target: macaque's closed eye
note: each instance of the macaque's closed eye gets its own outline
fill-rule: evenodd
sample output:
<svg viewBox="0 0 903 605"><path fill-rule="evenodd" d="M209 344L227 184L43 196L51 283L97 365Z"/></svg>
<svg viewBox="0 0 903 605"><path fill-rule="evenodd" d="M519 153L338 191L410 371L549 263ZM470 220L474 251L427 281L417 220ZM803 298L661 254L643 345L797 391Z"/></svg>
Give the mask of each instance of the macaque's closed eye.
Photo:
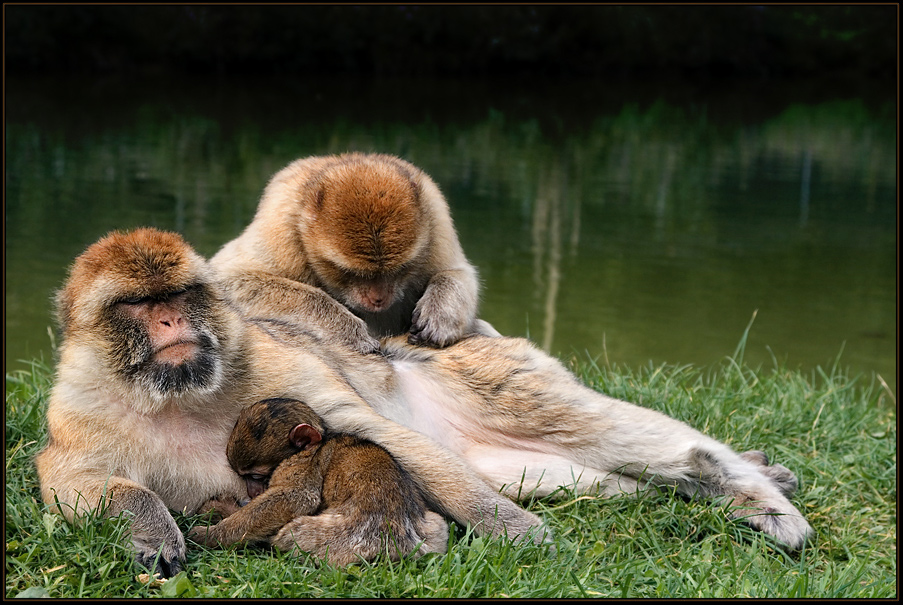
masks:
<svg viewBox="0 0 903 605"><path fill-rule="evenodd" d="M164 301L171 300L184 295L188 293L189 291L197 288L197 286L186 286L188 287L178 289L159 296L147 296L137 295L124 298L117 301L117 304L124 304L130 306L149 303L155 301Z"/></svg>
<svg viewBox="0 0 903 605"><path fill-rule="evenodd" d="M321 432L309 424L303 423L294 426L290 431L288 436L289 440L294 447L302 451L309 451L319 446L323 440ZM268 488L271 475L274 469L270 468L256 467L248 472L240 473L246 484L248 496L254 498L265 492Z"/></svg>
<svg viewBox="0 0 903 605"><path fill-rule="evenodd" d="M147 297L130 297L117 302L120 304L123 304L132 306L148 302L150 299Z"/></svg>

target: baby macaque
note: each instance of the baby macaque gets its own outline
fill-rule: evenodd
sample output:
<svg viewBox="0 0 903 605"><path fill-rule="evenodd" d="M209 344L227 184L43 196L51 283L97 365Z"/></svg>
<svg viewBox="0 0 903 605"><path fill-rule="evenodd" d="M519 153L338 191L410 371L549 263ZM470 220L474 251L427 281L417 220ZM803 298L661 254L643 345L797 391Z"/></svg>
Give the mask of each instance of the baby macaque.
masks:
<svg viewBox="0 0 903 605"><path fill-rule="evenodd" d="M129 537L138 565L167 578L183 571L187 553L185 539L170 511L198 512L212 508L224 516L247 496L247 486L228 464L227 444L241 409L269 396L302 400L336 432L349 432L383 446L405 469L433 509L482 535L541 541L549 532L540 518L501 495L468 467L463 459L421 434L382 415L408 408L397 388L394 369L382 355L362 355L333 339L319 340L312 330L294 327L276 317L242 318L217 285L208 264L180 235L147 228L128 232L112 232L89 247L75 261L57 298L56 315L62 337L54 386L47 403L47 443L35 459L43 500L50 510L73 522L94 511L114 519L124 513L130 520ZM449 351L413 346L416 351Z"/></svg>
<svg viewBox="0 0 903 605"><path fill-rule="evenodd" d="M320 338L338 339L363 353L377 351L379 337L408 334L409 343L445 347L474 332L497 337L498 333L487 323L477 319L478 281L476 269L467 261L459 242L446 200L430 177L408 162L389 155L350 153L344 155L302 158L293 162L272 177L264 192L253 221L240 236L225 245L210 261L228 295L246 316L280 317L293 322L303 321Z"/></svg>
<svg viewBox="0 0 903 605"><path fill-rule="evenodd" d="M449 527L440 515L428 510L415 483L384 449L371 442L346 434L329 433L318 416L305 404L297 400L275 398L261 401L242 411L229 439L227 453L229 463L246 483L248 495L252 500L244 507L214 526L197 526L188 535L196 542L210 546L246 542L270 542L280 550L289 551L295 547L339 567L385 554L393 560L407 554L445 553Z"/></svg>
<svg viewBox="0 0 903 605"><path fill-rule="evenodd" d="M241 409L269 396L303 400L332 430L372 441L389 452L416 485L429 508L481 535L539 544L552 542L551 531L540 518L506 497L545 496L566 485L585 492L613 495L666 486L690 497L729 497L730 514L792 549L800 549L815 532L789 498L798 486L794 474L757 451L741 454L671 417L590 389L560 362L522 339L473 335L443 349L411 345L403 335L383 340L382 355L363 355L335 339L321 339L305 324L285 321L278 312L243 318L225 296L206 263L180 235L148 228L104 236L76 259L57 298L57 316L62 336L54 386L47 404L48 441L35 460L44 504L71 521L93 511L114 518L125 512L130 519L130 538L138 564L169 578L185 568L185 539L170 511L194 513L213 503L234 503L247 495L247 486L232 469L226 455L229 439ZM331 518L328 511L287 524L281 536ZM418 528L409 545L423 538L428 549L439 549L436 531ZM427 528L437 517L426 513L406 517L416 527ZM343 449L328 445L324 449L341 458ZM403 503L419 493L401 490ZM292 428L307 421L283 426L284 440ZM385 499L384 485L370 491ZM271 470L288 453L267 463ZM265 436L269 418L258 435Z"/></svg>

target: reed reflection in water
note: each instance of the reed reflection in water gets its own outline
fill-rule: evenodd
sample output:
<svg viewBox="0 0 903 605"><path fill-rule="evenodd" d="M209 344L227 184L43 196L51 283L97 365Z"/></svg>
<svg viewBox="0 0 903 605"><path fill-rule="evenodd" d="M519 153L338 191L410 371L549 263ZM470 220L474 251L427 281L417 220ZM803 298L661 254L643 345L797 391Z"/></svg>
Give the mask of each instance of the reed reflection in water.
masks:
<svg viewBox="0 0 903 605"><path fill-rule="evenodd" d="M892 104L867 105L859 100L786 104L751 118L716 112L717 98L705 104L649 100L614 103L608 91L577 96L564 86L556 95L536 98L491 89L465 104L451 83L442 103L369 89L354 92L337 86L335 96L276 95L273 83L223 91L220 84L193 84L182 91L112 98L100 91L80 91L66 101L45 84L13 83L7 98L7 225L7 302L7 369L18 359L49 354L50 297L75 254L109 230L148 225L180 231L207 256L245 228L268 177L297 156L355 150L395 153L424 168L447 194L467 256L479 267L484 285L482 315L506 335L528 335L552 354L596 357L629 366L660 362L710 364L732 353L755 312L745 359L770 366L773 356L793 367L827 366L842 350L841 363L858 371L877 372L896 390L896 149Z"/></svg>

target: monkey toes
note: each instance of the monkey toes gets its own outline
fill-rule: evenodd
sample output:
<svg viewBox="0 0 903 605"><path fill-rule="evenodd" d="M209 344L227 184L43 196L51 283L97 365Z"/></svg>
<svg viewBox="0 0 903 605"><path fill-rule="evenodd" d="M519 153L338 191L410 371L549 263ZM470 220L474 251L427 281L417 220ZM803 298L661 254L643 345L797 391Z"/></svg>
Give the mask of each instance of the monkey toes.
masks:
<svg viewBox="0 0 903 605"><path fill-rule="evenodd" d="M796 491L798 487L798 481L794 473L782 465L778 464L769 464L769 458L764 452L757 450L752 450L740 454L741 458L758 465L759 469L782 493L786 497L791 497Z"/></svg>
<svg viewBox="0 0 903 605"><path fill-rule="evenodd" d="M730 516L745 523L754 529L776 538L785 547L794 551L800 550L813 535L814 531L807 521L791 504L774 501L764 501L758 500L754 502L748 501L746 505L734 509ZM739 503L735 499L735 505Z"/></svg>

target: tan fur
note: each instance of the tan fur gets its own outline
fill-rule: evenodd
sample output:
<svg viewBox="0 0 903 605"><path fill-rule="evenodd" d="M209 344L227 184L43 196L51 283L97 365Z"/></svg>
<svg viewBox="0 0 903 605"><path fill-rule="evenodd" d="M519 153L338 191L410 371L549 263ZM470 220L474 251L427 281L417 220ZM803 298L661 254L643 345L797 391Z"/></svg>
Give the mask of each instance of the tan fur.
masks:
<svg viewBox="0 0 903 605"><path fill-rule="evenodd" d="M434 507L462 523L473 523L482 534L522 537L541 527L540 519L501 496L470 471L460 459L427 438L385 418L398 415L405 404L397 397L392 369L381 356L364 356L277 321L244 321L220 299L204 261L178 236L145 228L128 234L115 233L92 246L76 260L60 296L62 339L56 378L47 408L48 442L36 459L43 499L69 519L104 504L107 515L132 514L132 540L139 563L150 567L159 551L157 570L167 576L178 572L185 554L184 540L167 509L195 512L218 500L234 502L244 497L244 487L225 457L228 438L240 410L263 397L283 397L304 400L332 427L379 443L399 459ZM204 316L192 318L198 328L212 333L218 369L203 387L178 392L152 391L145 382L132 380L113 360L113 350L125 348L126 335L115 328L123 320L116 301L180 290L190 282L211 298Z"/></svg>
<svg viewBox="0 0 903 605"><path fill-rule="evenodd" d="M396 157L379 154L352 153L335 156L299 158L274 175L264 191L254 220L239 237L225 245L211 260L226 290L246 315L300 320L322 337L339 338L361 352L374 352L379 346L374 337L410 333L410 342L445 347L470 332L497 334L487 323L476 320L478 292L477 272L466 259L457 238L447 204L435 183L418 168Z"/></svg>
<svg viewBox="0 0 903 605"><path fill-rule="evenodd" d="M386 554L393 561L406 554L422 555L428 552L445 553L449 528L441 517L427 510L417 488L386 451L372 443L346 434L328 434L321 421L311 409L299 401L277 399L263 401L243 410L230 438L228 450L230 465L248 481L249 496L266 489L241 510L212 527L194 527L188 536L194 541L211 546L250 541L270 541L283 551L300 550L341 566Z"/></svg>
<svg viewBox="0 0 903 605"><path fill-rule="evenodd" d="M480 534L541 541L550 539L540 520L494 490L501 489L512 497L550 493L561 485L613 494L671 485L687 496L728 496L746 522L793 548L800 547L813 530L787 498L796 486L791 472L753 452L740 457L732 449L665 415L605 396L584 386L558 362L522 339L473 336L441 350L410 346L403 337L384 340L384 356L365 355L333 341L321 339L303 324L264 318L242 320L225 304L211 306L207 323L215 327L222 370L213 386L201 392L182 392L154 398L109 367L106 357L117 335L102 327L102 314L79 327L65 326L57 377L48 407L49 440L37 461L43 497L49 505L58 497L64 514L96 507L104 493L114 501L110 512L129 510L134 514L133 540L140 561L148 561L159 548L171 572L184 556L184 542L166 508L194 511L215 496L242 497L242 485L225 460L226 442L241 408L262 398L279 397L303 400L332 428L382 445L417 484L430 507L463 524L472 524ZM146 229L99 245L95 252L115 266L135 266L136 253L112 254L112 244L122 239L139 244L143 252L176 251L177 265L216 296L196 255L178 236L168 235L161 243ZM68 284L74 309L100 304L94 293L116 281L101 271L78 287ZM122 281L120 296L146 287L148 280L136 268L135 279ZM71 275L85 275L79 258Z"/></svg>

